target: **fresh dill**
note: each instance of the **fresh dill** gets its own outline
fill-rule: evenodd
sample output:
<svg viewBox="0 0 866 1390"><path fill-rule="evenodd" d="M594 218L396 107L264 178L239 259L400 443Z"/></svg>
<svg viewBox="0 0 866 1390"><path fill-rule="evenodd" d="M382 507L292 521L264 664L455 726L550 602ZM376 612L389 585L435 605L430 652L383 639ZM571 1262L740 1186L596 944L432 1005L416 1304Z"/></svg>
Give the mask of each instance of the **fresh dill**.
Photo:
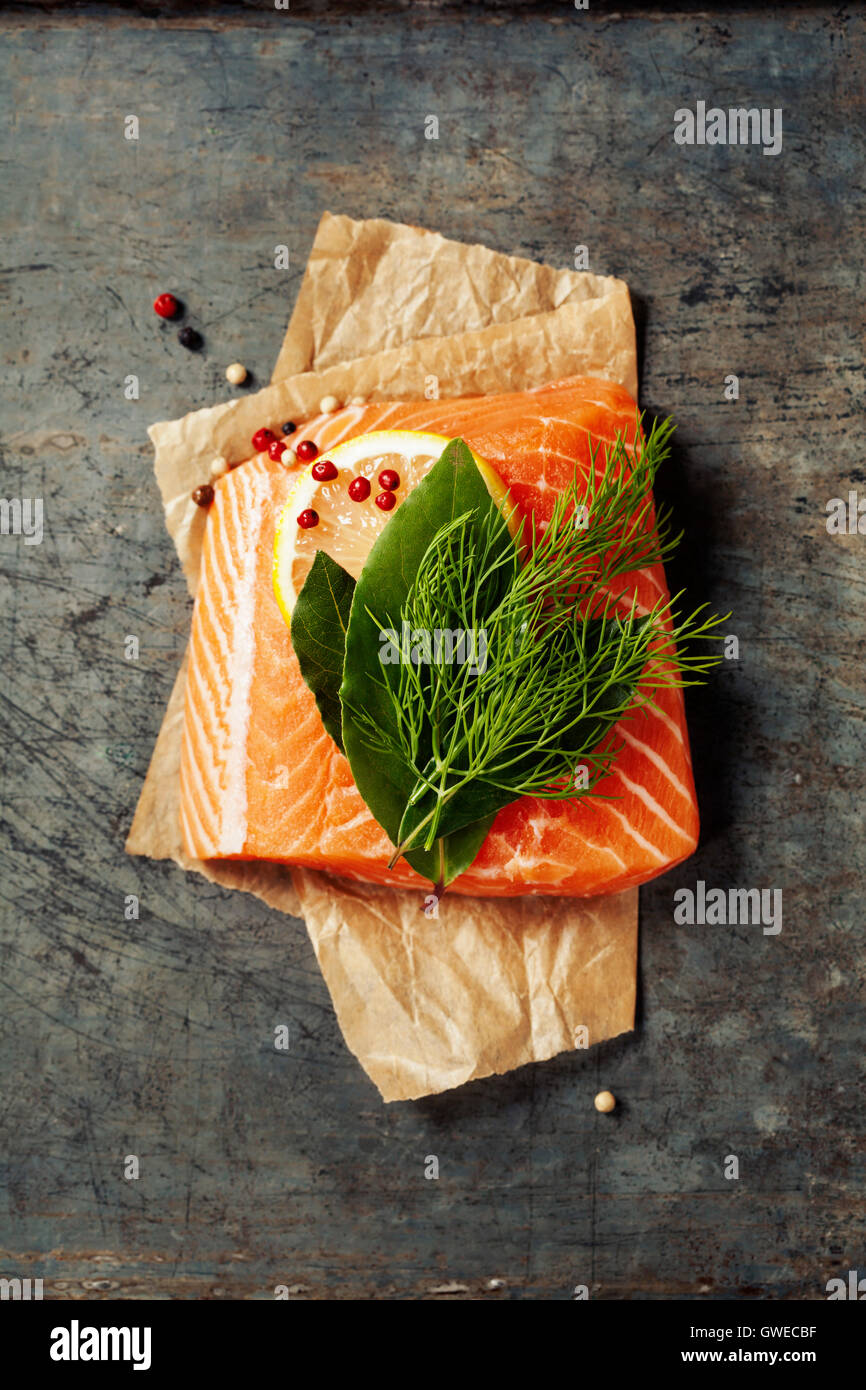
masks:
<svg viewBox="0 0 866 1390"><path fill-rule="evenodd" d="M610 771L620 750L610 736L619 721L653 707L658 692L695 683L721 658L690 646L715 637L723 618L707 616L706 605L683 617L673 610L681 594L642 611L634 594L634 573L668 558L681 538L670 535L669 516L653 507L652 487L658 468L670 452L671 421L655 424L644 441L631 451L621 435L609 446L591 443L592 464L585 477L577 468L569 486L559 494L546 527L529 520L520 543L503 544L508 510L492 507L483 519L466 512L440 525L432 535L398 616L399 629L416 634L451 631L486 634L484 667L466 661L402 660L382 668L381 683L392 717L383 723L361 709L353 710L369 750L409 767L412 783L394 859L414 848L431 849L436 840L523 796L558 799L588 796ZM368 616L381 631L389 625L368 608Z"/></svg>

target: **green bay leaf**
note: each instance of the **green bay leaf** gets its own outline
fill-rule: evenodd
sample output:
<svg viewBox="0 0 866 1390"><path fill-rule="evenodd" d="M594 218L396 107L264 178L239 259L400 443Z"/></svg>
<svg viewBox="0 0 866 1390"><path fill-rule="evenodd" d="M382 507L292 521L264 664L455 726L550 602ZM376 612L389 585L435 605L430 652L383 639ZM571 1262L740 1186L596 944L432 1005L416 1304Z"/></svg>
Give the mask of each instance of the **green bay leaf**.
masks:
<svg viewBox="0 0 866 1390"><path fill-rule="evenodd" d="M296 602L291 625L292 642L304 680L313 693L326 730L343 752L340 688L343 680L346 634L356 584L354 578L321 549L317 554ZM408 862L422 876L434 883L449 883L473 861L489 829L493 817L461 828L458 834L442 837L430 851L416 850L407 855Z"/></svg>
<svg viewBox="0 0 866 1390"><path fill-rule="evenodd" d="M291 640L304 680L313 693L325 728L343 752L342 711L339 691L343 677L346 635L355 587L355 579L323 550L318 550L310 571L298 596L292 616Z"/></svg>
<svg viewBox="0 0 866 1390"><path fill-rule="evenodd" d="M429 851L423 849L409 850L404 856L415 871L435 885L440 892L472 864L486 838L494 819L492 815L463 826L455 832L441 836Z"/></svg>
<svg viewBox="0 0 866 1390"><path fill-rule="evenodd" d="M444 523L470 513L468 529L481 528L482 518L498 510L466 444L460 439L451 441L436 464L405 499L372 548L357 585L348 624L343 682L340 692L343 714L343 741L354 779L364 800L395 845L400 845L400 832L409 800L416 786L416 774L406 760L371 745L369 727L394 730L396 715L383 685L382 629L371 613L399 634L401 610L432 537ZM481 807L429 850L413 849L405 855L411 866L433 883L447 885L473 862L493 820L486 806ZM503 528L502 545L513 545L509 533Z"/></svg>

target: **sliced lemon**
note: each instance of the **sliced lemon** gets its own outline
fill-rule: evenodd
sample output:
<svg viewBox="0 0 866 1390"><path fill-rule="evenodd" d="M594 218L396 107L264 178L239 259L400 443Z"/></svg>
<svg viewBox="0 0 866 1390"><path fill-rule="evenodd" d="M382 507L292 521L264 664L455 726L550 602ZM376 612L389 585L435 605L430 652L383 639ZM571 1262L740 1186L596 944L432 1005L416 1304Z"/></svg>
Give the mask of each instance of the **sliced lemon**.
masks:
<svg viewBox="0 0 866 1390"><path fill-rule="evenodd" d="M401 503L441 455L450 439L435 433L403 430L371 432L340 444L315 461L330 460L338 471L335 479L319 482L313 475L314 463L299 471L277 523L274 548L273 581L275 597L288 624L298 596L318 549L323 549L357 580L375 540ZM395 493L395 508L383 512L374 501L380 490L378 476L385 468L396 471L401 481ZM494 500L501 506L508 491L496 471L473 452L473 457ZM365 501L352 501L347 486L356 476L368 479L371 491ZM303 530L297 519L307 509L317 513L318 524ZM515 514L509 524L514 536L520 525Z"/></svg>

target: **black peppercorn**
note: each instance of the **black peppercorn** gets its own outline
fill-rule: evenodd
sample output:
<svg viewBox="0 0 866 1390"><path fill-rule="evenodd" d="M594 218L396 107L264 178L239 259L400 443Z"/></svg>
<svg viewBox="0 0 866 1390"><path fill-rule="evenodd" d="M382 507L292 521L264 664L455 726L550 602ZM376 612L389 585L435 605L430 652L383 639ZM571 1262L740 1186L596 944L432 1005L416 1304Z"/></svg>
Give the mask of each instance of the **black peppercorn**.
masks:
<svg viewBox="0 0 866 1390"><path fill-rule="evenodd" d="M203 338L195 329L188 326L185 326L178 331L178 340L182 346L192 351L197 351L203 346Z"/></svg>

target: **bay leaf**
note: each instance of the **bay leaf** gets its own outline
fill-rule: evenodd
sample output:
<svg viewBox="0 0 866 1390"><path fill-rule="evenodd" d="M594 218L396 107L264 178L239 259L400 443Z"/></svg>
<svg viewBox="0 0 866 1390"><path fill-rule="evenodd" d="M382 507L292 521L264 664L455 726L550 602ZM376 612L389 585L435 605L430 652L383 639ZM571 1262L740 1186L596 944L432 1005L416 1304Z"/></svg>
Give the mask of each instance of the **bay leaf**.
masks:
<svg viewBox="0 0 866 1390"><path fill-rule="evenodd" d="M323 550L318 550L311 568L298 596L292 616L291 640L304 680L313 693L325 728L342 752L342 710L339 692L343 677L346 634L355 586L355 579Z"/></svg>
<svg viewBox="0 0 866 1390"><path fill-rule="evenodd" d="M383 626L399 631L401 611L423 557L435 533L446 522L469 513L468 530L481 529L482 518L498 510L466 444L460 439L451 441L435 465L402 503L373 546L357 584L346 635L346 652L340 697L343 710L343 741L355 782L369 809L397 846L407 805L416 788L416 774L405 759L370 745L369 724L383 731L395 730L396 714L384 686L381 657ZM449 883L475 859L493 818L483 809L460 824L444 845L408 851L406 858L417 871L435 883ZM501 545L514 545L503 524Z"/></svg>
<svg viewBox="0 0 866 1390"><path fill-rule="evenodd" d="M319 550L298 597L292 617L291 633L293 646L304 679L314 695L325 728L343 752L340 688L343 679L346 633L356 584L354 578L324 551ZM490 827L492 818L462 828L457 835L442 837L430 851L418 850L406 857L414 869L433 883L449 883L474 859Z"/></svg>

